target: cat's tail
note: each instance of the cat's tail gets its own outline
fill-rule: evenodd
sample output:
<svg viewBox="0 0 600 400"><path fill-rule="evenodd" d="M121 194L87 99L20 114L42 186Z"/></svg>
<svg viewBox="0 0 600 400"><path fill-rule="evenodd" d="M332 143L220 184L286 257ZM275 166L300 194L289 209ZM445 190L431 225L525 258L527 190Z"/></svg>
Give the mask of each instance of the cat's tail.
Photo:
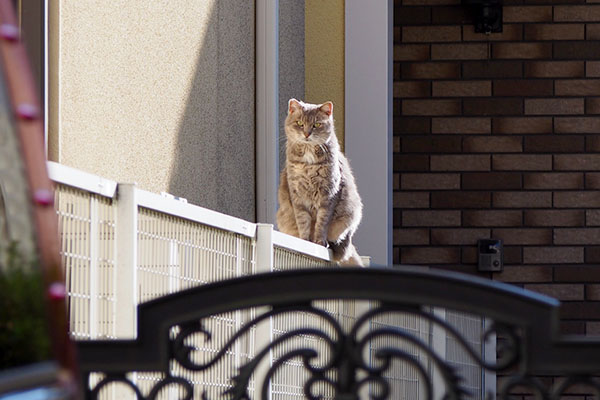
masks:
<svg viewBox="0 0 600 400"><path fill-rule="evenodd" d="M360 257L356 249L352 243L350 234L343 239L338 242L330 242L329 244L332 250L333 254L334 261L338 262L342 266L364 266Z"/></svg>

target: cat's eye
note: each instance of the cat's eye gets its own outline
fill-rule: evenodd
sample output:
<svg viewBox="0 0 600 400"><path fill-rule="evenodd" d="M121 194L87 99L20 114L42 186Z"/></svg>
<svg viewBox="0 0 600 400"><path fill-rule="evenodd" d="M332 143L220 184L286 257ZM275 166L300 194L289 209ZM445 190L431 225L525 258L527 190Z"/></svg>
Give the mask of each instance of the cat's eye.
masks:
<svg viewBox="0 0 600 400"><path fill-rule="evenodd" d="M301 121L300 120L296 121L297 125L301 127L305 126L303 125L305 124Z"/></svg>
<svg viewBox="0 0 600 400"><path fill-rule="evenodd" d="M313 126L313 127L318 128L321 126L321 123L315 123Z"/></svg>

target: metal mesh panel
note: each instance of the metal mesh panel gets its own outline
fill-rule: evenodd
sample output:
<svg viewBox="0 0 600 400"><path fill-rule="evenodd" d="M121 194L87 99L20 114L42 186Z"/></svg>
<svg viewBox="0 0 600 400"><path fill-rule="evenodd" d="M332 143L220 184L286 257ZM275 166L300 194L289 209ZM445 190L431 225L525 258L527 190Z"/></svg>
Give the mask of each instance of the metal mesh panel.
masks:
<svg viewBox="0 0 600 400"><path fill-rule="evenodd" d="M384 375L390 386L391 398L402 400L416 400L424 398L423 386L416 368L406 363L395 360ZM401 313L386 313L372 318L370 322L370 329L375 330L388 328L401 329L429 344L431 340L430 322L416 315ZM373 366L380 365L376 355L378 349L389 347L401 348L427 369L429 361L427 355L413 343L408 342L393 337L385 336L374 339L370 346L370 359ZM380 388L376 385L371 385L370 390L373 395L380 395Z"/></svg>
<svg viewBox="0 0 600 400"><path fill-rule="evenodd" d="M456 368L459 374L463 379L462 384L471 394L472 399L483 400L483 372L481 367L475 363L473 359L469 357L454 337L448 335L446 338L446 360ZM481 357L482 355L482 347L483 323L482 318L473 315L447 310L446 313L446 321L457 329L475 352Z"/></svg>
<svg viewBox="0 0 600 400"><path fill-rule="evenodd" d="M58 217L62 260L65 272L71 335L79 339L88 338L114 338L115 316L115 207L110 199L63 185L56 185L55 204Z"/></svg>
<svg viewBox="0 0 600 400"><path fill-rule="evenodd" d="M254 240L241 235L140 207L138 221L138 269L139 303L170 293L201 284L251 274L254 268Z"/></svg>
<svg viewBox="0 0 600 400"><path fill-rule="evenodd" d="M255 242L252 238L140 207L138 218L138 271L139 303L187 288L210 282L251 274L254 269ZM210 398L218 398L231 383L229 379L233 370L254 354L254 328L246 339L236 344L234 349L226 354L223 361L206 373L195 373L184 369L178 365L173 365L172 374L191 380L197 388L205 389ZM227 340L253 316L253 311L238 311L212 317L206 323L206 327L212 334L212 340L208 341L200 333L189 337L186 343L195 348L194 356L199 359L204 360L217 352ZM135 378L141 388L149 390L161 376L156 374L138 373ZM181 390L176 387L163 390L164 398Z"/></svg>
<svg viewBox="0 0 600 400"><path fill-rule="evenodd" d="M337 265L335 263L305 254L289 250L282 247L274 246L273 263L273 271L282 271L291 269L324 267Z"/></svg>

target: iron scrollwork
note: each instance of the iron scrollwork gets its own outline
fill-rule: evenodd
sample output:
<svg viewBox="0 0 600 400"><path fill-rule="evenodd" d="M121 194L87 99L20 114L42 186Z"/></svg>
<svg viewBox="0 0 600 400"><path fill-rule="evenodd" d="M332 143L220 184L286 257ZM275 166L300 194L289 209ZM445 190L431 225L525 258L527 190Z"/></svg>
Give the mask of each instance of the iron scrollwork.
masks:
<svg viewBox="0 0 600 400"><path fill-rule="evenodd" d="M154 328L159 332L130 342L114 343L109 342L79 343L84 359L82 365L85 373L102 372L106 376L87 393L90 398L96 398L101 390L113 382L121 382L140 399L154 399L168 387L178 387L180 399L201 398L205 400L224 399L237 400L266 399L272 383L285 366L292 362L303 369L301 389L305 398L312 400L331 398L338 400L355 400L361 396L376 400L397 398L387 376L394 365L402 364L410 368L419 378L424 394L419 398L453 400L473 398L458 368L418 333L392 324L372 324L374 320L390 315L409 315L440 331L462 349L475 367L499 374L498 399L509 399L523 387L528 396L540 399L558 399L575 385L588 387L590 393L600 398L600 385L591 375L600 372L600 346L588 341L563 341L550 330L556 325L558 302L510 287L451 274L346 269L340 270L297 271L242 278L195 289L141 306L138 323L145 330ZM262 348L257 348L253 357L230 371L230 385L216 396L176 374L171 366L176 365L189 371L210 371L231 354L236 344L248 337L254 327L298 312L311 317L315 324L287 328ZM443 307L451 308L493 319L494 323L481 333L481 343L497 337L497 356L490 361L474 348L458 329L432 311L432 306ZM229 338L218 337L225 343L213 353L199 361L194 356L198 348L190 344L198 335L208 344L216 333L211 331L210 318L230 311L249 310L259 306L260 313L242 324ZM349 324L340 322L333 314L316 305L315 299L370 300L369 307ZM145 395L132 379L127 378L126 371L158 371L164 374ZM187 312L185 318L172 317L167 325L163 323L164 315L172 309L199 307L197 314ZM113 359L126 348L131 359L126 365L118 365ZM546 385L537 376L546 374L565 377ZM356 289L364 287L367 292L355 297ZM146 357L148 349L158 348L157 353ZM231 297L231 303L219 303ZM302 342L297 338L311 338Z"/></svg>

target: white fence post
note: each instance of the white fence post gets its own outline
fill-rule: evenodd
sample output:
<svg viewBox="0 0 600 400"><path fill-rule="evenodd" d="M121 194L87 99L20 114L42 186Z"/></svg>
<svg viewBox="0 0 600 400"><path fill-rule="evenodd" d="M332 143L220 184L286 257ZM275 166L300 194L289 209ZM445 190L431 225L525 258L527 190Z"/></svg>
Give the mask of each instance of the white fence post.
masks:
<svg viewBox="0 0 600 400"><path fill-rule="evenodd" d="M137 304L138 300L137 277L137 236L138 214L135 184L119 184L117 197L116 234L116 317L115 321L116 329L116 335L119 339L135 337L137 332Z"/></svg>
<svg viewBox="0 0 600 400"><path fill-rule="evenodd" d="M273 225L269 224L258 224L256 235L256 273L273 271L274 252L273 249ZM268 400L272 398L272 386L269 382L268 394L267 399L261 398L262 385L259 383L263 382L269 370L273 363L273 354L271 350L262 362L257 367L254 374L254 394L253 399ZM273 322L271 317L269 320L257 325L255 336L255 351L257 352L269 345L273 339ZM257 310L257 315L270 311L268 307L262 307Z"/></svg>
<svg viewBox="0 0 600 400"><path fill-rule="evenodd" d="M98 328L100 324L98 310L99 291L100 279L98 262L99 260L99 230L98 201L96 197L92 196L90 199L90 216L89 245L90 270L89 281L90 308L89 311L89 329L90 339L96 339L98 336Z"/></svg>

